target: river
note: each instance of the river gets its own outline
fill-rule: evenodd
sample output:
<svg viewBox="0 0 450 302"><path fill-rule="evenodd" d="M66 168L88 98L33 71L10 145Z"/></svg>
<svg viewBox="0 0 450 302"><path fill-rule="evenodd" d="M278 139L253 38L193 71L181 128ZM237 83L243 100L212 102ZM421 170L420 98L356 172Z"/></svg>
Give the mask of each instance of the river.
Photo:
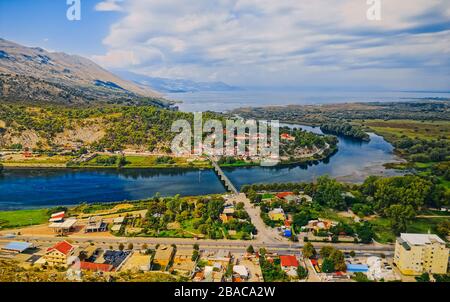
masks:
<svg viewBox="0 0 450 302"><path fill-rule="evenodd" d="M0 176L0 210L6 210L45 207L61 205L72 205L84 202L106 202L143 199L153 196L158 192L164 196L179 194L184 196L219 193L225 193L224 188L218 178L212 170L158 169L14 169L7 169ZM361 142L346 138L339 137L339 151L328 160L309 166L250 167L228 168L223 170L238 189L244 184L257 183L311 181L322 175L327 174L340 180L352 182L360 182L368 175L396 175L397 171L384 169L382 165L399 159L393 153L393 147L381 137L371 133L371 142ZM296 126L317 133L321 133L320 129L306 126Z"/></svg>

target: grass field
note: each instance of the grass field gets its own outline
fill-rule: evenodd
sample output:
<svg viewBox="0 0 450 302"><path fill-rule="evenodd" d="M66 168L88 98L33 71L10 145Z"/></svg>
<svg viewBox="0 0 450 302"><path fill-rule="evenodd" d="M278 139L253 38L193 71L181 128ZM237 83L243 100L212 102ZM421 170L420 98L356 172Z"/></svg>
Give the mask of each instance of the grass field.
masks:
<svg viewBox="0 0 450 302"><path fill-rule="evenodd" d="M57 155L53 156L43 155L34 155L31 157L26 157L22 154L12 154L4 156L2 160L2 164L7 167L28 167L26 166L35 167L64 167L73 157L69 156Z"/></svg>
<svg viewBox="0 0 450 302"><path fill-rule="evenodd" d="M408 225L407 230L408 233L421 233L425 234L429 231L433 234L438 223L449 219L445 217L434 217L432 218L416 218ZM376 235L375 240L381 243L395 242L396 236L391 230L389 220L385 218L378 218L371 221L372 225L374 226L374 230Z"/></svg>
<svg viewBox="0 0 450 302"><path fill-rule="evenodd" d="M366 120L364 121L357 121L357 123L369 128L378 134L383 136L388 140L397 138L404 135L410 138L417 138L429 140L435 139L439 137L450 137L450 122L446 121L427 121L405 120Z"/></svg>
<svg viewBox="0 0 450 302"><path fill-rule="evenodd" d="M190 161L186 158L177 157L173 157L173 163L157 163L158 156L145 156L131 155L125 157L127 164L122 168L209 168L211 167L209 162L205 160L196 160ZM111 156L104 155L96 157L88 162L81 164L81 167L116 167L116 165L106 165L97 163L97 159L105 159Z"/></svg>
<svg viewBox="0 0 450 302"><path fill-rule="evenodd" d="M0 211L0 229L20 227L45 223L48 220L49 216L47 213L47 209L37 209L35 210L28 210L6 211Z"/></svg>

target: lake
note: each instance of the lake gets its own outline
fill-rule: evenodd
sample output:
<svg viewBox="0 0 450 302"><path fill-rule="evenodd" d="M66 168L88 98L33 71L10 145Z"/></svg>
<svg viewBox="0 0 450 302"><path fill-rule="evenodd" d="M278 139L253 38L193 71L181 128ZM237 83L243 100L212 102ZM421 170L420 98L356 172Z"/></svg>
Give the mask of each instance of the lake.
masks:
<svg viewBox="0 0 450 302"><path fill-rule="evenodd" d="M282 90L253 90L247 89L245 90L210 92L165 93L164 97L182 102L178 106L180 110L189 112L210 110L220 112L226 111L242 107L257 107L273 105L288 105L292 104L299 105L324 104L355 102L389 102L410 101L419 100L425 98L450 98L450 93L446 92L411 92L389 91L334 91L322 90L318 91Z"/></svg>
<svg viewBox="0 0 450 302"><path fill-rule="evenodd" d="M84 169L13 169L4 171L0 178L0 210L46 207L61 205L72 205L84 202L106 202L143 199L154 196L158 192L164 196L179 194L186 196L219 193L225 193L224 188L215 173L211 170L157 169ZM239 188L244 184L261 183L311 181L322 175L327 174L343 181L360 182L368 175L372 174L381 175L394 175L399 174L393 170L387 170L382 167L383 163L395 161L399 159L392 153L393 147L380 136L370 134L371 142L361 142L346 138L339 137L339 151L327 161L309 166L254 167L225 168L225 172L233 183ZM321 133L320 129L306 126L296 126L317 133Z"/></svg>

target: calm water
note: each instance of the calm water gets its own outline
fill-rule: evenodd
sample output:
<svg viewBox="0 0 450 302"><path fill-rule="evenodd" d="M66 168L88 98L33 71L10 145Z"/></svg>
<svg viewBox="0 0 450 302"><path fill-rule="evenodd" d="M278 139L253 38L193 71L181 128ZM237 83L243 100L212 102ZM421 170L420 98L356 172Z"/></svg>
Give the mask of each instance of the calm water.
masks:
<svg viewBox="0 0 450 302"><path fill-rule="evenodd" d="M253 107L273 105L283 105L296 104L300 105L317 104L341 103L350 102L373 102L380 101L384 102L411 101L423 98L450 98L450 93L409 92L370 91L366 92L356 91L297 91L293 90L283 91L274 91L268 90L264 91L242 90L237 91L211 92L168 93L165 96L170 99L182 101L178 106L180 110L189 112L210 110L220 112L230 110L241 107Z"/></svg>
<svg viewBox="0 0 450 302"><path fill-rule="evenodd" d="M340 137L338 146L340 150L328 160L317 164L299 166L269 167L227 168L224 170L232 182L239 188L244 184L261 183L289 182L311 181L315 179L319 176L327 174L342 181L355 182L361 182L369 175L380 175L391 176L401 174L393 170L388 170L383 167L384 163L400 160L393 153L393 147L381 137L371 133L370 132L371 142L361 142L346 138ZM303 129L317 133L322 134L319 127L295 126L291 125L291 127L300 127Z"/></svg>
<svg viewBox="0 0 450 302"><path fill-rule="evenodd" d="M68 169L52 170L19 169L6 171L0 177L0 209L14 209L75 204L83 202L105 202L142 199L153 196L158 192L165 196L178 194L186 196L226 192L213 170L150 169L102 170L72 170ZM243 184L257 183L310 181L321 175L328 174L343 181L360 182L369 174L386 175L396 175L394 170L386 170L381 166L387 162L391 162L397 159L392 153L392 146L378 136L371 134L371 140L368 144L345 138L339 138L339 151L328 161L309 166L290 166L270 168L266 167L232 168L224 169L231 180L239 189ZM304 126L296 126L317 133L321 133L320 129Z"/></svg>
<svg viewBox="0 0 450 302"><path fill-rule="evenodd" d="M68 169L50 170L16 169L18 170L8 170L0 176L0 209L17 209L22 208L77 204L83 202L105 202L142 199L154 196L158 191L163 195L175 195L180 193L184 195L195 195L219 193L226 192L213 170L208 170L148 169L135 169L117 170L113 169L93 170L72 170Z"/></svg>

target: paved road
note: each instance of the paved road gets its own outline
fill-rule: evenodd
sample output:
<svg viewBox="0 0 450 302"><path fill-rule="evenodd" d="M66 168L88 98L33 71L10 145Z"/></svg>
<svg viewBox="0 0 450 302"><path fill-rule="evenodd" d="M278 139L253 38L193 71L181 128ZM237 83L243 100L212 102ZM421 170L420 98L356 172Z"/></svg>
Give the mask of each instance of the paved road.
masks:
<svg viewBox="0 0 450 302"><path fill-rule="evenodd" d="M254 206L244 193L239 193L228 200L238 203L243 201L244 207L246 211L249 215L253 224L257 230L258 233L255 239L258 243L266 244L270 244L272 243L276 244L284 242L287 242L287 240L279 235L276 229L271 228L266 225L260 216L261 212L259 207Z"/></svg>
<svg viewBox="0 0 450 302"><path fill-rule="evenodd" d="M115 247L121 243L125 245L132 243L136 247L140 247L144 244L150 245L163 244L168 245L175 244L178 246L183 246L190 247L194 244L199 244L202 249L226 249L245 250L249 245L253 245L257 249L263 247L270 250L279 251L298 251L303 247L303 243L285 243L281 242L275 243L263 243L255 241L244 241L238 240L234 241L226 240L197 240L185 238L147 238L125 237L80 237L74 236L62 237L40 236L28 236L24 235L11 239L0 239L0 242L6 242L16 240L21 240L40 243L41 244L50 244L58 242L65 239L71 240L74 244L90 243L90 242L107 247L111 245ZM372 252L389 254L394 251L394 246L384 245L378 245L346 244L340 243L336 244L328 243L313 243L318 250L323 246L331 245L341 250L346 251Z"/></svg>

